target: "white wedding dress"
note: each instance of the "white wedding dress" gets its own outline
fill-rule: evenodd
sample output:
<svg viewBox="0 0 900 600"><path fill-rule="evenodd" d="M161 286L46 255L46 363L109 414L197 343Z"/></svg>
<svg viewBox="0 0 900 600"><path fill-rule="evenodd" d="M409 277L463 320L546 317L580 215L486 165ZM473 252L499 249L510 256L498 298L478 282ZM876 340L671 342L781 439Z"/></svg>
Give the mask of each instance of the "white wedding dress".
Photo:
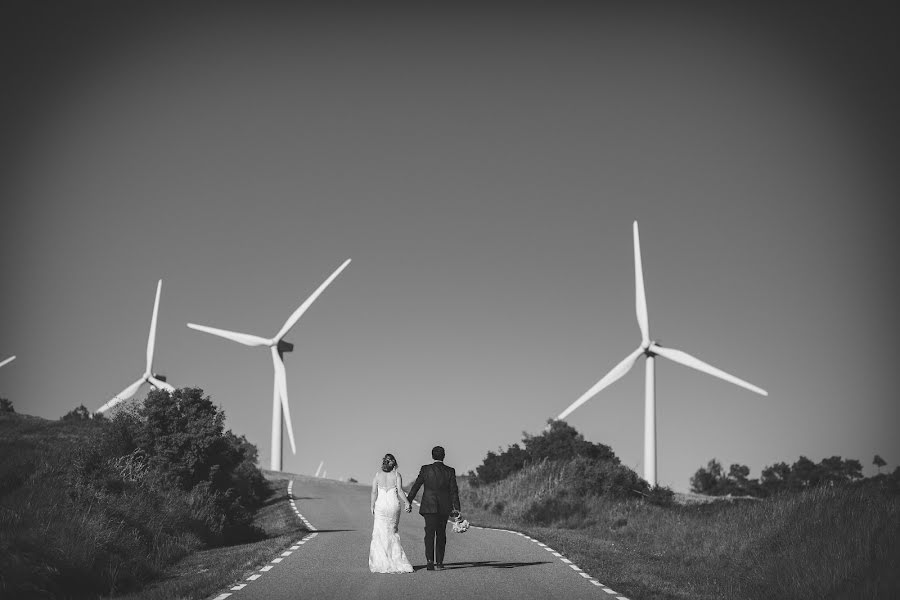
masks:
<svg viewBox="0 0 900 600"><path fill-rule="evenodd" d="M369 570L374 573L410 573L414 570L401 545L398 529L401 507L399 496L402 492L398 488L396 477L393 486L387 488L377 485L377 495L374 507L374 523L369 558Z"/></svg>

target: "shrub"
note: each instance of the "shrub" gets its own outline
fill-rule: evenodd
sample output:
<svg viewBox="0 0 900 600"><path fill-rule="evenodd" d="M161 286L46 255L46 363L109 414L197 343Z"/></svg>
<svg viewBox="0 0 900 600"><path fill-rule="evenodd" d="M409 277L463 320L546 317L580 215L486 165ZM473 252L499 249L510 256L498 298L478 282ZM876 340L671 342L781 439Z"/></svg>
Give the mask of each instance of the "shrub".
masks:
<svg viewBox="0 0 900 600"><path fill-rule="evenodd" d="M544 460L559 461L571 460L580 457L596 461L616 463L620 462L608 445L589 442L571 426L564 421L550 420L546 429L539 435L523 434L523 448L514 443L504 451L497 453L489 451L482 464L476 468L475 473L470 473L470 483L474 486L500 481L519 471L529 464L536 464Z"/></svg>
<svg viewBox="0 0 900 600"><path fill-rule="evenodd" d="M60 420L79 420L83 421L91 418L91 414L86 407L82 404L77 407L64 415Z"/></svg>

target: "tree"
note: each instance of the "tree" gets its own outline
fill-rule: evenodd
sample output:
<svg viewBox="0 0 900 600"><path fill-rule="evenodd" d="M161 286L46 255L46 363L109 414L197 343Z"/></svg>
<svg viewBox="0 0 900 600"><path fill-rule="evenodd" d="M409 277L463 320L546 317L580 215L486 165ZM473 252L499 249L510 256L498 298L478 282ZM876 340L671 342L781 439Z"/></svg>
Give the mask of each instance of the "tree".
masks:
<svg viewBox="0 0 900 600"><path fill-rule="evenodd" d="M881 474L881 468L886 465L886 462L880 456L876 454L873 459L873 463L876 467L878 469L878 473Z"/></svg>
<svg viewBox="0 0 900 600"><path fill-rule="evenodd" d="M863 478L861 463L855 459L847 459L843 461L842 468L842 474L843 472L845 482L857 480Z"/></svg>
<svg viewBox="0 0 900 600"><path fill-rule="evenodd" d="M170 393L163 390L154 390L149 393L143 405L138 411L143 422L137 433L135 441L138 447L151 457L151 464L172 475L183 489L190 489L202 481L208 480L216 457L220 459L224 444L223 435L224 413L218 410L209 397L203 397L203 391L198 388L182 388Z"/></svg>
<svg viewBox="0 0 900 600"><path fill-rule="evenodd" d="M539 435L533 435L523 432L523 448L518 444L513 444L504 451L495 452L489 451L482 464L476 468L475 477L470 480L474 486L501 480L531 464L545 460L560 461L570 460L581 457L597 461L611 461L618 465L619 460L608 445L588 442L574 427L565 422L550 419L547 428Z"/></svg>
<svg viewBox="0 0 900 600"><path fill-rule="evenodd" d="M806 457L801 455L797 461L791 466L792 478L792 488L799 487L812 487L818 485L822 479L821 468Z"/></svg>
<svg viewBox="0 0 900 600"><path fill-rule="evenodd" d="M152 390L142 404L119 410L110 422L104 425L101 455L121 458L132 454L140 455L149 472L160 477L168 485L190 492L195 507L207 522L214 523L215 533L225 541L246 540L255 536L251 514L272 494L256 464L258 451L246 438L223 430L225 415L200 388L180 388L171 393L164 390Z"/></svg>
<svg viewBox="0 0 900 600"><path fill-rule="evenodd" d="M843 461L840 456L831 456L833 457L823 459L819 464L820 478L820 482L829 486L833 486L844 481Z"/></svg>
<svg viewBox="0 0 900 600"><path fill-rule="evenodd" d="M507 450L496 453L489 451L482 464L476 468L476 475L478 483L489 483L501 480L523 468L528 460L528 453L517 444L513 444Z"/></svg>
<svg viewBox="0 0 900 600"><path fill-rule="evenodd" d="M762 488L770 495L788 490L791 484L792 473L791 468L786 462L779 462L767 467L762 470L760 481Z"/></svg>
<svg viewBox="0 0 900 600"><path fill-rule="evenodd" d="M690 480L691 486L691 490L696 493L711 495L717 495L723 475L722 466L716 459L711 459L708 463L706 468L702 468L698 469Z"/></svg>
<svg viewBox="0 0 900 600"><path fill-rule="evenodd" d="M66 414L60 420L69 421L82 421L87 420L91 418L91 414L86 407L82 404L77 407Z"/></svg>
<svg viewBox="0 0 900 600"><path fill-rule="evenodd" d="M0 397L0 413L7 412L12 413L16 412L13 407L13 403L9 399Z"/></svg>
<svg viewBox="0 0 900 600"><path fill-rule="evenodd" d="M535 462L546 459L553 460L567 460L580 456L592 459L619 461L609 446L589 442L573 427L564 421L550 419L548 423L549 427L540 435L534 437L524 432L523 443L531 461Z"/></svg>

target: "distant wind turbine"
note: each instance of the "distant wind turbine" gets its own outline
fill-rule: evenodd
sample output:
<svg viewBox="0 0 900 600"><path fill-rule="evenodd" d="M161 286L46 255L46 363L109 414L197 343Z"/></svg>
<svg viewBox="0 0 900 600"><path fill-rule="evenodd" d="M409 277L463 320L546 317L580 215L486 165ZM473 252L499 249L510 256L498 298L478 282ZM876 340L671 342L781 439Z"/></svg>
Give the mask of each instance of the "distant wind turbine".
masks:
<svg viewBox="0 0 900 600"><path fill-rule="evenodd" d="M315 477L320 477L320 473L321 473L324 466L324 460L320 462L320 464L317 469L315 475Z"/></svg>
<svg viewBox="0 0 900 600"><path fill-rule="evenodd" d="M12 356L0 362L0 367L2 367L11 362L16 358L16 356Z"/></svg>
<svg viewBox="0 0 900 600"><path fill-rule="evenodd" d="M633 227L637 319L642 338L641 345L560 414L556 419L563 420L577 408L608 386L622 377L630 370L641 355L646 357L645 421L644 434L644 478L652 487L657 484L656 454L655 379L654 366L655 356L659 355L678 363L725 380L767 397L766 391L710 365L682 351L664 347L650 338L647 306L645 294L639 238L638 224L635 220Z"/></svg>
<svg viewBox="0 0 900 600"><path fill-rule="evenodd" d="M147 383L155 388L173 392L175 388L166 382L166 378L161 375L152 373L152 362L154 351L158 312L162 282L160 278L158 282L146 353L146 367L142 376L136 381L99 408L98 412L105 412L122 401L130 399L135 394L142 384Z"/></svg>
<svg viewBox="0 0 900 600"><path fill-rule="evenodd" d="M352 260L348 259L325 280L306 301L297 308L274 337L267 338L189 323L187 324L189 328L219 336L247 346L261 346L270 348L274 371L271 470L281 471L283 446L282 437L282 419L286 425L292 452L297 454L288 401L285 367L283 361L283 353L293 351L293 344L283 341L284 337L317 298L346 267Z"/></svg>

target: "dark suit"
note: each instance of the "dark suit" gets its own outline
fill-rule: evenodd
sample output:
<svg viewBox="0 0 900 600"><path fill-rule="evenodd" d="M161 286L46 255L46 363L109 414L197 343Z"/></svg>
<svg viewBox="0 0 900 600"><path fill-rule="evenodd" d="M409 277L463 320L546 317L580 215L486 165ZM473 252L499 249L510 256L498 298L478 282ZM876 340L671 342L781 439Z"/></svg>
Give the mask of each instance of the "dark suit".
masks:
<svg viewBox="0 0 900 600"><path fill-rule="evenodd" d="M427 562L443 564L446 542L446 525L451 510L460 510L460 505L455 470L445 465L440 460L428 465L423 465L407 497L410 502L415 498L420 487L424 486L419 512L425 519L425 550Z"/></svg>

